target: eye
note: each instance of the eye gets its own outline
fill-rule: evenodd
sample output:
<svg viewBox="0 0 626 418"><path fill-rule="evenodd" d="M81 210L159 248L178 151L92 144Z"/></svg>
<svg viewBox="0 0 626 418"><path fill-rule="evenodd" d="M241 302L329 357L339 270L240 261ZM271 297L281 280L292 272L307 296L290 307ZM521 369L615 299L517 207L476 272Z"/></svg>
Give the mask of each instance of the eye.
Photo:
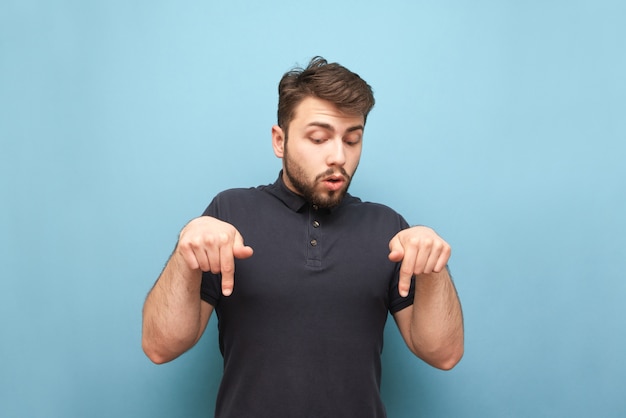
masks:
<svg viewBox="0 0 626 418"><path fill-rule="evenodd" d="M343 141L347 144L347 145L352 146L359 144L361 140L361 137L357 137L355 138L348 138Z"/></svg>
<svg viewBox="0 0 626 418"><path fill-rule="evenodd" d="M324 142L325 140L325 138L320 138L310 137L310 139L313 143L318 144L320 144Z"/></svg>

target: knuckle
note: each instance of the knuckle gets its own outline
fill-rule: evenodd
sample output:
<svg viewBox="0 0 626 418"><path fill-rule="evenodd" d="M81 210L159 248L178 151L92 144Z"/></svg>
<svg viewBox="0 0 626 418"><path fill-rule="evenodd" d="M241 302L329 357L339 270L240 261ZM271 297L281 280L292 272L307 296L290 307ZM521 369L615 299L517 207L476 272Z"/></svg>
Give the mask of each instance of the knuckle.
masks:
<svg viewBox="0 0 626 418"><path fill-rule="evenodd" d="M411 276L414 274L414 268L413 268L409 266L403 266L400 268L400 272L402 276L410 277Z"/></svg>
<svg viewBox="0 0 626 418"><path fill-rule="evenodd" d="M413 236L409 238L408 243L410 245L414 247L415 247L419 246L421 242L421 238Z"/></svg>
<svg viewBox="0 0 626 418"><path fill-rule="evenodd" d="M229 234L225 232L219 232L216 237L216 241L220 246L224 245L228 243L230 239Z"/></svg>
<svg viewBox="0 0 626 418"><path fill-rule="evenodd" d="M205 248L206 247L205 242L205 240L201 237L196 237L188 241L188 247L194 251L199 251Z"/></svg>
<svg viewBox="0 0 626 418"><path fill-rule="evenodd" d="M183 237L179 242L178 246L181 251L181 252L185 253L194 252L194 250L198 248L198 244L197 241L193 240L188 237Z"/></svg>
<svg viewBox="0 0 626 418"><path fill-rule="evenodd" d="M221 273L221 281L223 286L225 285L229 287L233 285L234 281L234 277L231 275L225 275L223 271L219 273Z"/></svg>
<svg viewBox="0 0 626 418"><path fill-rule="evenodd" d="M405 241L406 243L406 247L411 248L419 248L421 244L421 239L418 237L410 237Z"/></svg>
<svg viewBox="0 0 626 418"><path fill-rule="evenodd" d="M225 274L229 274L227 275L234 273L234 265L230 263L226 263L228 264L222 264L221 269L221 273Z"/></svg>
<svg viewBox="0 0 626 418"><path fill-rule="evenodd" d="M214 235L210 234L206 234L201 237L201 241L202 245L207 246L213 246L215 243L215 239Z"/></svg>

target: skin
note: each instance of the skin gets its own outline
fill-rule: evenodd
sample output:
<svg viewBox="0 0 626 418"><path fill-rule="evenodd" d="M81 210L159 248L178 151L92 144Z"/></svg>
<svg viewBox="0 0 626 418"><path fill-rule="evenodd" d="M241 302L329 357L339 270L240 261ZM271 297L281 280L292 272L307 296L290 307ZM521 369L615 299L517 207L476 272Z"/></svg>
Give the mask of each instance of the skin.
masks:
<svg viewBox="0 0 626 418"><path fill-rule="evenodd" d="M253 249L244 244L244 237L231 225L214 218L204 216L193 220L182 229L177 246L146 300L143 313L143 348L148 357L157 364L171 361L189 349L199 340L209 320L213 307L199 298L202 271L222 273L222 292L227 297L233 292L235 259L244 259L253 255ZM390 262L401 262L399 289L401 295L407 297L412 277L416 277L414 304L395 314L394 319L407 346L418 357L435 367L446 370L453 368L463 356L464 336L461 306L451 278L446 267L451 251L449 245L430 228L417 226L400 232L389 241L389 258ZM297 106L294 118L290 123L288 135L280 126L272 126L272 143L275 155L283 160L283 181L289 189L321 207L331 207L337 204L345 194L361 157L364 127L364 116L345 113L329 102L308 96Z"/></svg>

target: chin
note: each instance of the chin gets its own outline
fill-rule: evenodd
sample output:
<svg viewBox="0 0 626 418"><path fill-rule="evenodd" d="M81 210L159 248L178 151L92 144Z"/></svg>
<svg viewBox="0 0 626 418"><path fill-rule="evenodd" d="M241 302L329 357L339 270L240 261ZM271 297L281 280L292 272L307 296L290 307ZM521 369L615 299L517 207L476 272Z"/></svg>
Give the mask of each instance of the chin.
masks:
<svg viewBox="0 0 626 418"><path fill-rule="evenodd" d="M347 192L347 189L343 189L329 193L315 195L312 200L312 203L315 204L321 208L325 208L329 209L337 206L340 204Z"/></svg>

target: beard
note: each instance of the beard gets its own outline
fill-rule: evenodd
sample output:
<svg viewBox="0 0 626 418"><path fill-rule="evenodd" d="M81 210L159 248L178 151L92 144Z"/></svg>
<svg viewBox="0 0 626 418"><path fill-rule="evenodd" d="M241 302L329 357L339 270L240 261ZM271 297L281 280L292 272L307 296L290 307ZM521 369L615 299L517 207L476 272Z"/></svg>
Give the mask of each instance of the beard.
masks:
<svg viewBox="0 0 626 418"><path fill-rule="evenodd" d="M285 147L284 164L284 173L298 193L304 197L308 202L321 208L332 208L338 205L347 193L352 178L342 166L337 169L330 168L324 172L317 175L313 181L308 180L303 168L295 161L291 159ZM323 191L315 190L321 179L337 173L338 172L343 175L346 179L344 187L338 190L327 190Z"/></svg>

